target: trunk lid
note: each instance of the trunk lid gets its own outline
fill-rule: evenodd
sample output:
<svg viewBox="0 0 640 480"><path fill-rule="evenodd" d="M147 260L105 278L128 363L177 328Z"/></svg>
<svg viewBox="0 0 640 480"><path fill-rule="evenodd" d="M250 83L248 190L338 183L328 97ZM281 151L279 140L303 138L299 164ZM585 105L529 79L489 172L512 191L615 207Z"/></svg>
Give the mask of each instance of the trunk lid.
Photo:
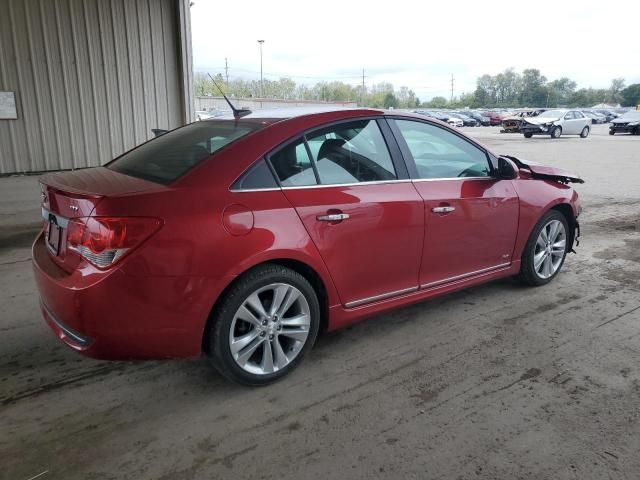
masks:
<svg viewBox="0 0 640 480"><path fill-rule="evenodd" d="M72 219L91 216L96 206L104 197L128 195L162 189L167 187L149 181L125 175L102 167L66 172L47 174L40 179L41 207L44 226L44 240L51 256L56 263L65 270L69 272L76 268L80 260L79 256L67 249L68 220Z"/></svg>

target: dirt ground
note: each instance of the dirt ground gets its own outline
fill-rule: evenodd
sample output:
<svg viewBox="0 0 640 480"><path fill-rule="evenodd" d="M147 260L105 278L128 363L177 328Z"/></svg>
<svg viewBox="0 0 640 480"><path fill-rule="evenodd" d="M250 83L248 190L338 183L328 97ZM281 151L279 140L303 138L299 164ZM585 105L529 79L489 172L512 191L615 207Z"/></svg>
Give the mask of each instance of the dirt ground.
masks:
<svg viewBox="0 0 640 480"><path fill-rule="evenodd" d="M540 137L527 140L520 135L499 133L497 128L465 129L498 152L577 170L588 182L577 187L583 201L582 236L577 255L570 255L560 276L548 286L529 290L506 279L376 317L351 328L322 337L302 366L284 380L270 387L251 389L229 384L210 369L205 359L136 363L109 363L83 358L60 344L41 320L29 258L39 214L36 177L0 178L0 478L13 480L42 479L288 479L380 478L401 479L640 479L640 137L607 135L606 126L596 126L589 139Z"/></svg>

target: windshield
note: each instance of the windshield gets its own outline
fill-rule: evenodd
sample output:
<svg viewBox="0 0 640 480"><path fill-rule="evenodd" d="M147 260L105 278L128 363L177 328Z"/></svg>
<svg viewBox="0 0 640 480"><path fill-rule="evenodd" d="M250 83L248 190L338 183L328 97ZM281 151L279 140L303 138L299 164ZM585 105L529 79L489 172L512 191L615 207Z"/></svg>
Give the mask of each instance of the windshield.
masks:
<svg viewBox="0 0 640 480"><path fill-rule="evenodd" d="M209 120L202 122L197 122L169 132L141 145L109 163L106 168L128 175L165 184L173 182L193 167L230 143L248 134L264 127L261 123L245 121L221 120Z"/></svg>
<svg viewBox="0 0 640 480"><path fill-rule="evenodd" d="M537 117L540 118L548 118L557 119L561 117L565 114L565 112L560 110L551 110L543 112Z"/></svg>
<svg viewBox="0 0 640 480"><path fill-rule="evenodd" d="M556 119L562 117L565 113L564 111L560 110L550 110L548 111L543 112L537 116L539 117L537 118L551 118Z"/></svg>
<svg viewBox="0 0 640 480"><path fill-rule="evenodd" d="M625 113L618 119L629 120L633 120L637 121L640 120L640 111L629 111Z"/></svg>

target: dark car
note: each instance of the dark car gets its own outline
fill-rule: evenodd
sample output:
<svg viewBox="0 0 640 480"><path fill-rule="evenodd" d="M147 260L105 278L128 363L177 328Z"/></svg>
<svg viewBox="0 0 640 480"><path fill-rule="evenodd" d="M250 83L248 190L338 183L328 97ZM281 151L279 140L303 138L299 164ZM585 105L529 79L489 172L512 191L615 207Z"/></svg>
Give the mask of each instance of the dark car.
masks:
<svg viewBox="0 0 640 480"><path fill-rule="evenodd" d="M492 123L491 122L489 117L484 116L478 112L474 111L465 111L461 113L463 113L468 116L476 120L480 125L484 126L488 126Z"/></svg>
<svg viewBox="0 0 640 480"><path fill-rule="evenodd" d="M621 116L612 120L609 126L609 134L613 135L616 133L629 133L635 135L640 134L640 111L628 111Z"/></svg>
<svg viewBox="0 0 640 480"><path fill-rule="evenodd" d="M192 357L207 353L213 366L228 378L251 386L271 383L294 369L313 345L320 330L341 329L369 316L500 278L518 276L523 283L540 287L557 277L578 233L579 198L569 183L583 181L567 171L496 154L448 125L421 115L369 109L310 110L234 111L235 117L203 120L168 132L129 151L105 166L47 175L40 179L43 226L31 249L43 317L58 338L69 347L88 356L105 359L134 359ZM527 296L511 288L509 295Z"/></svg>
<svg viewBox="0 0 640 480"><path fill-rule="evenodd" d="M614 119L619 117L619 114L616 113L610 110L604 109L596 109L592 110L603 115L606 117L606 121L609 122Z"/></svg>
<svg viewBox="0 0 640 480"><path fill-rule="evenodd" d="M478 121L465 114L458 112L451 112L450 116L461 119L463 121L463 125L466 126L476 127L479 123Z"/></svg>

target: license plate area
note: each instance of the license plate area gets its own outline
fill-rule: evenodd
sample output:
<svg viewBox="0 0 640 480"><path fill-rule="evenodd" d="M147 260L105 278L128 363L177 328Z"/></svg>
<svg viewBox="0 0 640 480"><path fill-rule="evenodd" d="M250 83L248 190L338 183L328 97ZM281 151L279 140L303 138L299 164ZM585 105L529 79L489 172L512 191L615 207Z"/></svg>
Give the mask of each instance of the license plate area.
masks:
<svg viewBox="0 0 640 480"><path fill-rule="evenodd" d="M56 217L53 215L49 215L49 221L47 231L46 240L47 246L52 253L56 256L58 256L60 252L60 247L62 232L62 227L57 224Z"/></svg>

